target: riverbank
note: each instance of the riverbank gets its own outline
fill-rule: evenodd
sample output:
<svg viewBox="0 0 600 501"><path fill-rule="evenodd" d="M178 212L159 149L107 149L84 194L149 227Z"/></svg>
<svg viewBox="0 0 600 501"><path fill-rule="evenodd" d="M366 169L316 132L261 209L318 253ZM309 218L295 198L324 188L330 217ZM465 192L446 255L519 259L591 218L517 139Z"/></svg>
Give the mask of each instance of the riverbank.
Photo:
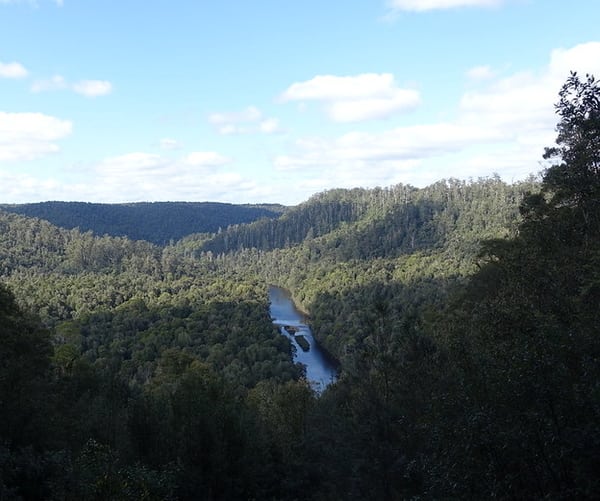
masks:
<svg viewBox="0 0 600 501"><path fill-rule="evenodd" d="M278 286L270 285L268 289L270 304L270 312L273 322L278 328L281 334L286 336L295 347L294 362L303 364L306 369L306 377L316 389L321 391L338 378L338 366L320 346L313 336L308 323L308 316L297 308L292 299L290 292Z"/></svg>

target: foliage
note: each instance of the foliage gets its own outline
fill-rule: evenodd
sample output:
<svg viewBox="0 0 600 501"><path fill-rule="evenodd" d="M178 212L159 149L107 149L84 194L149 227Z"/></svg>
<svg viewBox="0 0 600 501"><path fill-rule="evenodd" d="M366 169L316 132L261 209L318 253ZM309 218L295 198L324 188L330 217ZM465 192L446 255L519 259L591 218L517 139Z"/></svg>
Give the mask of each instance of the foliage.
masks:
<svg viewBox="0 0 600 501"><path fill-rule="evenodd" d="M594 499L599 491L600 409L600 309L599 87L593 78L572 74L560 94L557 144L545 154L550 163L540 185L533 179L509 186L496 177L468 182L449 180L421 189L400 185L382 189L334 190L319 194L275 219L234 226L211 235L190 235L163 248L147 242L58 228L40 220L0 212L0 273L8 287L0 286L0 498L53 499ZM287 286L300 307L309 312L314 335L339 362L342 376L321 394L315 394L292 359L291 344L270 324L267 284Z"/></svg>
<svg viewBox="0 0 600 501"><path fill-rule="evenodd" d="M547 150L557 163L548 168L543 176L542 195L527 196L522 207L524 219L517 237L509 241L489 242L482 253L482 268L470 282L464 294L453 304L437 326L437 336L441 336L451 364L452 385L437 411L436 428L440 437L435 463L440 492L454 492L460 496L468 490L486 497L591 498L599 491L598 479L600 435L595 424L600 419L598 316L598 249L600 245L599 209L595 192L600 173L597 168L600 140L598 122L600 89L591 76L584 83L573 73L563 88L557 108L559 116L557 147ZM454 436L452 450L445 441Z"/></svg>
<svg viewBox="0 0 600 501"><path fill-rule="evenodd" d="M134 240L145 240L158 245L164 245L193 233L214 233L231 225L247 223L264 218L276 218L284 211L284 207L275 204L255 205L239 205L210 202L145 202L126 204L106 204L75 202L42 202L37 203L0 206L5 211L46 220L55 225L67 229L79 228L83 232L91 231L98 235L125 236Z"/></svg>

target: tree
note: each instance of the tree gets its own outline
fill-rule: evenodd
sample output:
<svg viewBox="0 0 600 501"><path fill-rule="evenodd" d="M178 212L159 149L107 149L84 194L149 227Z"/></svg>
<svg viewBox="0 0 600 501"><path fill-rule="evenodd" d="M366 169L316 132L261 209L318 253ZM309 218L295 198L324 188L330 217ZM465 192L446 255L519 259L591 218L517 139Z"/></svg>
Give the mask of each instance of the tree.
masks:
<svg viewBox="0 0 600 501"><path fill-rule="evenodd" d="M560 118L557 128L558 135L555 146L546 148L544 158L554 163L544 174L543 187L545 192L551 194L550 202L553 207L568 207L576 210L582 218L585 226L597 229L600 222L598 209L600 202L600 85L592 75L587 75L584 81L573 71L559 93L560 100L556 105L556 111Z"/></svg>
<svg viewBox="0 0 600 501"><path fill-rule="evenodd" d="M48 333L38 323L19 308L13 295L4 285L0 284L0 499L13 499L13 495L29 499L39 499L45 497L44 486L44 462L38 451L49 438L49 426L47 396L51 349Z"/></svg>
<svg viewBox="0 0 600 501"><path fill-rule="evenodd" d="M51 348L48 332L22 311L16 303L13 295L7 288L0 284L0 420L3 424L0 428L0 438L14 444L27 445L42 433L39 426L41 418L40 409L44 400L44 389L50 364Z"/></svg>
<svg viewBox="0 0 600 501"><path fill-rule="evenodd" d="M556 109L560 118L556 145L546 150L545 157L555 162L544 173L541 194L527 196L521 208L524 218L517 237L511 240L487 242L484 263L470 281L464 296L450 308L437 332L438 339L446 345L453 386L444 400L440 399L437 422L441 430L432 435L441 437L436 464L443 465L438 478L446 478L442 490L446 495L456 485L470 490L469 497L593 499L598 491L598 456L600 408L598 385L600 378L600 314L598 307L600 284L600 223L600 88L591 75L583 81L573 72L562 88ZM451 492L461 498L466 492Z"/></svg>

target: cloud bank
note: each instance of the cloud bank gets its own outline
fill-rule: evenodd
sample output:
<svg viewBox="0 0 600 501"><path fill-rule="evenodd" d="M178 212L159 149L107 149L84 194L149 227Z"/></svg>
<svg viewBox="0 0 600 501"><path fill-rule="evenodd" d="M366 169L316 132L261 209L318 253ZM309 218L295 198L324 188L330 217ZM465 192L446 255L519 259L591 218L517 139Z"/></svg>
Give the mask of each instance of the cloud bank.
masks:
<svg viewBox="0 0 600 501"><path fill-rule="evenodd" d="M275 169L304 176L310 172L330 187L337 186L343 178L345 186L371 186L402 182L424 185L441 178L454 176L464 178L473 175L490 175L496 171L509 181L515 176L522 177L539 170L543 148L554 142L556 119L553 106L563 83L572 69L584 73L600 74L600 43L592 42L565 49L557 49L552 52L545 68L538 72L527 71L496 78L487 65L467 72L469 77L485 77L478 88L463 93L456 107L456 117L452 120L399 127L377 132L354 131L331 139L313 138L301 138L296 141L292 152L274 157L273 164ZM388 77L384 79L366 79L372 85L352 86L350 81L338 81L334 79L314 79L302 85L293 84L286 92L286 99L334 99L337 94L342 100L352 98L363 99L360 93L370 89L374 94L386 88L383 82L393 81Z"/></svg>
<svg viewBox="0 0 600 501"><path fill-rule="evenodd" d="M28 72L26 68L22 64L15 62L8 63L4 63L0 62L0 78L4 78L17 79L24 78L28 76Z"/></svg>
<svg viewBox="0 0 600 501"><path fill-rule="evenodd" d="M125 201L130 200L151 201L177 198L181 200L200 200L210 198L208 194L223 191L236 191L248 181L229 169L232 159L213 151L193 151L174 159L161 155L142 152L135 152L105 159L92 168L97 188L95 193L87 193L87 198L100 201Z"/></svg>
<svg viewBox="0 0 600 501"><path fill-rule="evenodd" d="M332 121L342 123L381 119L415 109L420 103L420 96L416 90L399 88L396 84L393 75L389 73L366 73L352 76L319 75L307 81L293 83L281 94L279 99L283 102L298 101L319 101L324 103L325 112Z"/></svg>
<svg viewBox="0 0 600 501"><path fill-rule="evenodd" d="M0 112L0 162L11 162L35 159L48 154L58 152L59 148L54 142L66 137L72 133L72 122L40 113L14 113Z"/></svg>
<svg viewBox="0 0 600 501"><path fill-rule="evenodd" d="M404 126L372 121L405 112L422 102L419 92L401 88L391 73L365 73L352 76L320 75L310 79L291 83L278 97L280 103L319 103L334 124L327 130L339 133L328 136L285 137L274 146L270 157L272 169L268 182L252 179L254 173L243 174L232 157L218 151L177 151L184 145L167 136L153 144L169 153L132 152L81 166L70 166L73 172L66 182L59 182L59 174L42 179L10 169L0 170L0 190L3 200L24 201L51 199L102 201L207 200L238 202L260 201L299 202L315 192L334 187L381 186L402 182L420 186L448 177L464 178L490 175L495 172L508 181L522 178L540 169L543 148L554 143L556 118L554 112L559 90L571 70L600 75L600 41L551 50L544 66L535 70L509 72L506 67L496 68L484 63L464 70L464 89L453 97L441 120L434 118ZM59 151L59 142L72 133L72 122L40 113L14 113L0 112L0 162L7 163L36 159ZM255 105L238 110L215 112L206 117L219 134L272 133L281 130L277 119L269 117ZM73 90L65 79L56 77L47 86ZM409 99L401 91L412 91ZM380 108L371 102L382 103Z"/></svg>

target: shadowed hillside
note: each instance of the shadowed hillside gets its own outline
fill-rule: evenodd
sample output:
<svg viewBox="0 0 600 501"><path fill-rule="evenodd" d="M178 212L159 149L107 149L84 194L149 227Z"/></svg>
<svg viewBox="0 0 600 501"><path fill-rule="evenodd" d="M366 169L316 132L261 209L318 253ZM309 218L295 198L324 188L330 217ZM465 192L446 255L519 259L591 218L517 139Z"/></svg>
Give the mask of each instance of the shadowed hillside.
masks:
<svg viewBox="0 0 600 501"><path fill-rule="evenodd" d="M1 205L0 208L10 212L46 220L57 226L69 229L78 228L82 231L90 230L98 235L123 236L136 240L147 240L160 246L193 233L213 233L235 224L249 223L258 219L278 217L284 210L283 206L273 204L255 205L240 205L210 202L165 202L118 204L106 204L75 202L52 202L11 205Z"/></svg>
<svg viewBox="0 0 600 501"><path fill-rule="evenodd" d="M219 254L254 248L263 251L288 248L311 242L311 252L334 257L338 260L359 259L370 259L378 257L395 257L425 249L471 245L472 254L477 252L477 243L483 239L506 236L518 218L518 205L527 191L536 191L539 187L533 179L510 185L495 177L468 182L453 179L443 180L421 189L401 184L385 188L365 189L336 189L317 194L302 204L291 208L278 218L266 219L243 225L234 225L209 239L202 238L196 246L197 250Z"/></svg>

